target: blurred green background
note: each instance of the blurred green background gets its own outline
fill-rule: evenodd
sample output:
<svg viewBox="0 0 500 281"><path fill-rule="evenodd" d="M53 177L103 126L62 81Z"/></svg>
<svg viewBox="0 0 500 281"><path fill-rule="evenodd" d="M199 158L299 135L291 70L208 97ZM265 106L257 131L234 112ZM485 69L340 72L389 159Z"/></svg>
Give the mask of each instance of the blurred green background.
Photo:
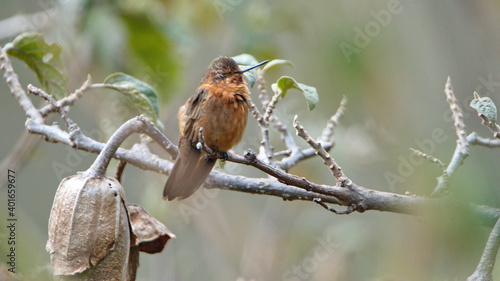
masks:
<svg viewBox="0 0 500 281"><path fill-rule="evenodd" d="M336 147L330 152L351 179L360 185L377 190L426 196L433 190L440 172L437 166L423 161L411 162L409 147L420 149L448 162L454 150L456 137L443 90L448 75L463 109L468 133L476 131L484 137L492 135L469 106L474 90L500 104L500 2L495 0L461 1L446 0L433 2L385 0L361 1L208 0L203 1L118 0L110 1L60 0L2 1L0 12L0 44L4 45L22 31L39 29L49 41L61 44L70 79L70 92L79 87L90 73L95 83L118 71L129 73L155 87L160 94L161 104L160 114L167 136L175 141L178 136L176 110L194 92L205 69L215 56L250 53L259 60L279 58L293 61L295 68L284 66L272 70L266 77L269 85L282 75L292 76L300 82L317 87L321 103L309 113L304 99L298 93L290 94L276 108L277 113L290 128L295 113L312 136L318 136L328 118L335 112L343 95L349 99L348 110L336 132ZM123 181L128 200L143 206L177 235L160 255L142 254L137 280L463 280L473 272L478 262L490 230L466 213L444 214L429 212L429 216L421 217L375 212L337 216L310 202L285 202L279 198L224 191L199 191L195 197L181 202L164 202L160 193L167 177L128 166ZM96 155L75 151L61 144L48 143L35 138L37 145L17 167L11 157L6 166L17 171L17 277L23 280L50 280L49 256L45 249L48 219L54 194L61 178L89 168ZM449 182L457 199L499 207L499 150L471 146L471 154ZM119 95L109 91L91 91L69 113L85 132L104 141L120 124L135 114L119 103ZM25 116L4 82L0 82L0 159L8 158L24 131ZM319 183L333 184L333 178L320 159L314 158L301 163L290 171ZM259 131L255 121L250 121L243 142L234 149L240 153L249 148L257 151ZM37 84L35 75L16 59L11 59L23 85ZM259 177L266 176L254 169L228 163L224 169L228 173ZM5 225L6 193L4 188L0 196L0 219ZM1 261L5 260L6 234L4 226L0 230ZM277 149L282 148L279 135L273 131L273 143ZM169 157L156 146L154 151L163 157ZM493 274L500 279L498 265Z"/></svg>

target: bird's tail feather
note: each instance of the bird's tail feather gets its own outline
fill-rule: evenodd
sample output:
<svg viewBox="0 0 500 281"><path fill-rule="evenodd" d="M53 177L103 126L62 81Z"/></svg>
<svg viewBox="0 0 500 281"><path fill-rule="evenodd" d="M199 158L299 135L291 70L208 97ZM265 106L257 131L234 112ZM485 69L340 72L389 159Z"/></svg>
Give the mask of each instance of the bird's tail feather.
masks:
<svg viewBox="0 0 500 281"><path fill-rule="evenodd" d="M203 152L188 144L181 144L179 148L179 154L174 164L174 166L166 183L164 188L163 195L164 199L173 200L177 198L182 199L187 198L195 192L204 181L209 174L217 160L207 157L205 152Z"/></svg>

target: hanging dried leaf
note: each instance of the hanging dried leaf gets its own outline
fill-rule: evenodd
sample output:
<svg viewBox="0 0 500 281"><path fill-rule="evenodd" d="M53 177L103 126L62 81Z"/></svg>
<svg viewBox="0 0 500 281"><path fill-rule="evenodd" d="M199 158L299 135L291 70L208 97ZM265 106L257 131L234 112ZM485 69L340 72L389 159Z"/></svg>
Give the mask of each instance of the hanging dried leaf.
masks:
<svg viewBox="0 0 500 281"><path fill-rule="evenodd" d="M171 238L175 238L175 235L164 225L149 214L145 209L138 205L128 204L128 210L133 233L136 235L136 241L135 245L139 247L139 251L146 252L151 254L161 252L167 242Z"/></svg>

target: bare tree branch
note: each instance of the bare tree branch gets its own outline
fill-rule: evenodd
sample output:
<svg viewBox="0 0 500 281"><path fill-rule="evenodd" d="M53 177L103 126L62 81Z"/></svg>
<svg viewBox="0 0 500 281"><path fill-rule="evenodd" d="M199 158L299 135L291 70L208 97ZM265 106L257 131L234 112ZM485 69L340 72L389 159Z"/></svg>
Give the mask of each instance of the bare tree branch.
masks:
<svg viewBox="0 0 500 281"><path fill-rule="evenodd" d="M298 147L292 137L288 132L283 130L282 134L282 138L290 152L289 156L277 162L277 165L285 171L289 169L301 161L309 158L317 154L314 148L302 149ZM318 137L317 141L325 151L329 151L334 145L333 134L334 129L337 125L340 119L346 110L347 99L344 95L339 107L336 112L329 120L322 133L320 137Z"/></svg>
<svg viewBox="0 0 500 281"><path fill-rule="evenodd" d="M244 156L233 154L228 154L228 161L251 166L260 170L273 178L252 178L230 175L213 170L205 184L205 188L217 188L255 194L261 194L281 197L285 200L297 200L314 201L324 207L333 212L331 207L325 204L335 204L347 206L347 211L337 211L337 213L359 211L374 210L417 215L422 210L434 208L449 212L453 212L457 208L467 208L483 220L485 224L492 225L500 218L500 210L491 207L459 204L448 198L429 198L403 195L369 189L357 185L351 181L345 182L340 186L320 185L304 178L285 172L284 167L290 168L301 160L314 155L318 153L333 171L336 178L341 179L345 177L340 168L326 152L334 145L330 133L345 109L342 103L337 112L330 120L327 131L319 138L324 139L329 138L331 142L317 142L305 133L304 137L310 139L310 148L301 149L290 139L287 143L287 139L292 137L285 134L285 142L288 146L290 156L272 165L259 159L255 153L250 151L246 152ZM77 149L97 153L104 149L104 144L86 136L82 133L72 137L72 133L64 130L55 125L46 125L43 117L53 112L64 112L62 107L73 104L87 89L93 88L89 81L73 94L40 109L35 108L27 94L21 86L4 49L0 53L1 68L12 93L27 116L26 127L29 132L41 135L48 141L72 145ZM135 145L130 149L118 148L112 157L131 164L145 170L149 170L168 175L172 168L172 162L161 158L157 155L150 152L145 145L140 146ZM147 126L148 135L168 152L174 159L177 154L177 147L151 124ZM475 135L469 135L470 143L487 144L497 146L494 141L487 141ZM146 120L134 118L130 122L150 122ZM272 119L272 108L270 112L266 111L269 116L267 122ZM280 152L287 156L288 151ZM38 91L30 87L32 92Z"/></svg>
<svg viewBox="0 0 500 281"><path fill-rule="evenodd" d="M91 88L92 81L90 75L88 75L87 80L83 83L81 87L74 92L67 96L59 100L56 105L50 104L44 107L39 110L41 115L44 117L51 112L53 112L57 110L57 108L66 107L64 106L72 105L80 98L81 98L86 91Z"/></svg>
<svg viewBox="0 0 500 281"><path fill-rule="evenodd" d="M338 186L344 186L343 183L349 180L344 174L340 166L336 162L321 145L314 140L304 129L302 125L298 121L296 115L294 118L294 126L297 132L297 135L302 138L314 149L315 153L323 159L324 163L331 171L336 181Z"/></svg>
<svg viewBox="0 0 500 281"><path fill-rule="evenodd" d="M473 145L479 145L492 148L496 147L500 147L500 139L493 139L483 138L476 134L478 133L474 132L467 137L468 142Z"/></svg>
<svg viewBox="0 0 500 281"><path fill-rule="evenodd" d="M0 50L0 69L4 71L4 78L8 85L11 90L11 94L17 99L19 104L23 110L26 114L28 118L33 119L40 123L43 122L43 118L39 111L35 107L20 84L17 74L13 70L11 62L6 52L9 48L13 47L11 43L9 43Z"/></svg>
<svg viewBox="0 0 500 281"><path fill-rule="evenodd" d="M500 246L500 218L493 228L491 232L485 247L483 254L476 270L466 281L491 281L494 279L492 274L496 259L497 254Z"/></svg>
<svg viewBox="0 0 500 281"><path fill-rule="evenodd" d="M456 147L453 155L451 160L447 167L442 176L438 177L438 183L433 192L431 196L439 196L445 193L447 186L447 180L456 170L463 162L465 158L469 155L469 149L468 151L469 144L467 140L467 136L465 130L465 125L463 121L463 114L458 101L454 95L450 77L448 77L445 87L446 100L449 104L451 110L457 137L458 137Z"/></svg>
<svg viewBox="0 0 500 281"><path fill-rule="evenodd" d="M343 97L338 108L336 112L328 121L321 135L318 139L317 141L319 142L326 143L333 143L333 132L335 128L339 122L340 119L344 114L347 110L347 100L346 96L343 96Z"/></svg>

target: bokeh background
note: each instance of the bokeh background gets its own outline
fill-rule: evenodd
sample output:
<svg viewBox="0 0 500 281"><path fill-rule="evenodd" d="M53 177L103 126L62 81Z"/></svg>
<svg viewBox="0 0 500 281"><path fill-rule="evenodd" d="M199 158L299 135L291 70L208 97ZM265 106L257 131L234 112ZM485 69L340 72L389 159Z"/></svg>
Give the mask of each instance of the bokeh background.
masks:
<svg viewBox="0 0 500 281"><path fill-rule="evenodd" d="M115 72L126 72L154 86L160 94L160 113L166 135L174 141L178 136L176 110L194 91L206 67L217 56L250 53L259 60L279 58L293 61L295 67L281 66L265 75L269 85L282 75L292 76L300 82L317 87L321 100L315 111L308 111L304 98L297 92L291 92L275 110L289 127L295 114L313 136L320 134L325 122L335 111L343 95L349 99L348 110L335 132L336 144L331 153L351 179L360 185L377 190L426 196L433 190L440 172L436 165L411 156L410 147L417 148L448 162L454 150L456 137L443 90L448 75L464 112L468 132L476 131L484 137L492 135L469 106L474 90L500 104L500 2L493 0L466 1L356 0L347 1L223 0L186 1L150 0L29 0L10 1L2 0L0 6L0 44L6 44L22 31L39 29L50 42L58 42L63 48L63 56L70 78L70 92L79 87L89 73L96 83ZM373 211L337 216L310 202L285 202L279 198L226 191L200 191L193 199L177 202L164 202L160 193L167 177L127 166L123 182L129 201L143 206L177 235L160 255L142 254L137 280L463 280L473 272L478 262L490 230L466 213L443 214L428 210L428 216L418 217ZM4 159L3 167L17 171L17 277L21 280L50 280L49 256L45 249L48 219L54 195L60 179L88 168L97 155L74 151L61 144L48 143L36 138L23 138L25 117L4 82L0 82L0 159ZM471 146L471 154L450 181L450 186L458 200L499 207L499 150ZM135 114L119 103L119 94L108 91L91 91L70 112L71 117L87 132L105 141L119 124ZM319 183L333 184L333 177L319 158L311 158L289 171ZM234 150L239 153L249 148L256 150L259 144L257 124L251 120L243 142ZM23 84L37 84L36 77L21 62L12 59ZM253 169L228 163L223 171L260 178L265 175ZM1 172L0 214L3 225L6 208L5 169ZM34 142L26 156L11 154L17 143ZM6 231L3 226L0 231L1 261L5 259ZM282 148L278 133L272 132L273 143L277 149ZM155 146L154 151L165 158L167 154ZM498 265L493 274L500 279Z"/></svg>

